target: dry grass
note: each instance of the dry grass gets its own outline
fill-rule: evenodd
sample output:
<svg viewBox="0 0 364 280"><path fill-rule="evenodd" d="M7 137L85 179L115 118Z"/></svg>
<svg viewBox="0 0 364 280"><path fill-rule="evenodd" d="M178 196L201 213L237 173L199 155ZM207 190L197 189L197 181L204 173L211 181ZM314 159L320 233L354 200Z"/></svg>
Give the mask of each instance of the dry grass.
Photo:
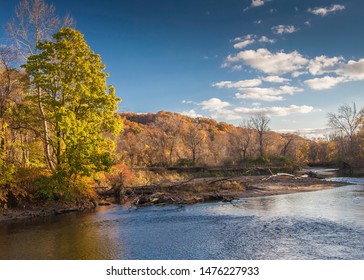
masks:
<svg viewBox="0 0 364 280"><path fill-rule="evenodd" d="M188 183L181 186L182 190L187 192L196 193L210 192L214 193L222 191L244 191L246 190L246 186L242 183L237 181L224 181L212 182L212 183L207 180L201 180L201 179L194 182L192 182Z"/></svg>
<svg viewBox="0 0 364 280"><path fill-rule="evenodd" d="M170 184L174 182L177 182L189 179L187 175L169 171L167 172L155 172L144 170L138 170L133 172L136 179L133 185L134 186L160 185L169 184Z"/></svg>

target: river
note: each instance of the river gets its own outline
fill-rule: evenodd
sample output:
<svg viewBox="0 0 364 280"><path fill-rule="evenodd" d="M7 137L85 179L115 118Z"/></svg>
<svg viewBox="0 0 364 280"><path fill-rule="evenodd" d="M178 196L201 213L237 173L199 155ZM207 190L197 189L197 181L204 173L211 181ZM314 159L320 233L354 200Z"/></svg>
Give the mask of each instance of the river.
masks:
<svg viewBox="0 0 364 280"><path fill-rule="evenodd" d="M335 178L331 180L350 182L355 184L328 190L263 197L247 198L229 203L214 203L179 206L150 207L139 209L117 206L101 207L93 213L73 214L23 221L8 222L0 224L0 259L169 259L283 259L287 260L304 259L364 259L364 179L346 178Z"/></svg>

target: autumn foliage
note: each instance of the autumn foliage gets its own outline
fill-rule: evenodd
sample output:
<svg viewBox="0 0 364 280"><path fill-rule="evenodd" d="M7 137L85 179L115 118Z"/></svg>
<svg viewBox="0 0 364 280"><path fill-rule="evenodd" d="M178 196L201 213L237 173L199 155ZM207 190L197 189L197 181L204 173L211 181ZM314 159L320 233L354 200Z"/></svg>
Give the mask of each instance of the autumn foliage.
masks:
<svg viewBox="0 0 364 280"><path fill-rule="evenodd" d="M301 153L300 147L309 141L295 134L281 134L267 130L259 132L253 126L245 124L237 127L230 124L206 118L192 118L175 113L162 111L155 114L145 114L125 113L121 114L124 121L124 130L117 139L117 150L118 160L123 162L130 166L231 166L245 164L255 161L261 158L262 162L277 158L287 158L288 161L300 163L306 160ZM264 150L265 160L261 156Z"/></svg>

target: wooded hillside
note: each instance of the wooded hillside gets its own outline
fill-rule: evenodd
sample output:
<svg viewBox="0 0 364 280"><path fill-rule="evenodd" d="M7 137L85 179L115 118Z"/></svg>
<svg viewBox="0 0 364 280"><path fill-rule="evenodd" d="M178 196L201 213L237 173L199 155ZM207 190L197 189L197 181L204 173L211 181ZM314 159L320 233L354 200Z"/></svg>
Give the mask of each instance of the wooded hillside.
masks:
<svg viewBox="0 0 364 280"><path fill-rule="evenodd" d="M131 166L194 166L198 165L217 166L236 165L254 161L263 163L273 160L301 163L309 162L309 153L305 150L311 141L292 133L280 134L266 128L262 133L262 146L260 148L259 132L250 119L245 121L238 127L222 122L207 118L193 118L176 113L162 111L155 114L122 113L121 115L124 120L124 130L117 139L117 148L118 160L122 161ZM263 157L260 152L261 148L263 152Z"/></svg>

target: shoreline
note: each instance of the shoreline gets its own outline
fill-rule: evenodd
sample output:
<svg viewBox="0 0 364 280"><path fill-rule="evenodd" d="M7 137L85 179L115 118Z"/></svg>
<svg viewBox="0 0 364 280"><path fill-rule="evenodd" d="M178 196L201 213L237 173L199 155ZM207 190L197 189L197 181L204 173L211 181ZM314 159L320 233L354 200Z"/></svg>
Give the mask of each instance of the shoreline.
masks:
<svg viewBox="0 0 364 280"><path fill-rule="evenodd" d="M165 182L158 185L149 186L125 187L120 194L121 205L140 207L172 205L184 205L222 201L223 202L230 202L242 198L287 194L291 193L323 190L348 185L347 183L331 182L316 178L306 177L298 177L288 174L283 175L263 176L247 176L227 177L193 178L185 181L173 182ZM3 210L0 213L0 223L8 221L20 220L57 215L61 215L72 212L78 212L91 211L99 206L108 205L115 203L115 195L108 190L104 190L104 192L99 192L99 198L98 202L89 200L78 204L76 203L48 202L42 204L28 205L21 208Z"/></svg>
<svg viewBox="0 0 364 280"><path fill-rule="evenodd" d="M214 202L220 201L227 202L241 198L287 194L291 193L324 190L347 185L347 183L331 182L316 178L306 177L297 177L290 174L283 173L282 175L262 176L244 176L213 178L194 178L171 186L167 184L153 187L144 187L126 188L122 195L122 200L123 204L132 205L138 207L157 206L179 204L190 204Z"/></svg>
<svg viewBox="0 0 364 280"><path fill-rule="evenodd" d="M41 203L37 205L27 205L22 208L0 209L0 224L3 222L21 220L29 220L27 219L46 217L52 216L63 215L68 213L77 212L82 213L80 212L89 211L95 208L95 204L91 201L85 201L81 203L59 202L49 202Z"/></svg>

